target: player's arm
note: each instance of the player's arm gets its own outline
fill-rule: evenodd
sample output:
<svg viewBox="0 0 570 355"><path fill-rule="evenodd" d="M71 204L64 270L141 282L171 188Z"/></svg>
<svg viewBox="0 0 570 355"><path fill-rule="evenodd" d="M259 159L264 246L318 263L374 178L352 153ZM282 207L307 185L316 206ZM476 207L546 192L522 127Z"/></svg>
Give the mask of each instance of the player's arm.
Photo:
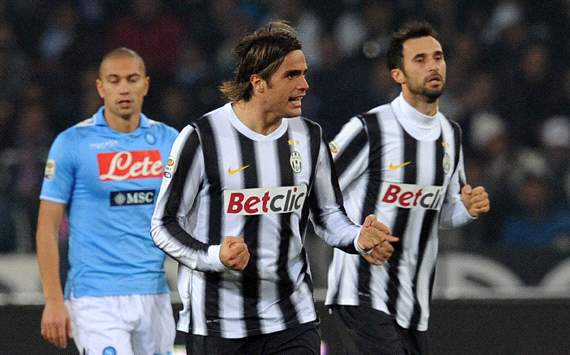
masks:
<svg viewBox="0 0 570 355"><path fill-rule="evenodd" d="M353 182L361 176L366 170L368 166L369 147L367 131L363 121L357 117L353 117L350 121L345 124L333 140L329 144L329 149L333 157L335 169L337 174L340 188L343 191Z"/></svg>
<svg viewBox="0 0 570 355"><path fill-rule="evenodd" d="M249 260L249 252L242 238L234 237L226 237L220 245L209 245L199 240L187 232L184 226L198 196L204 179L205 164L197 131L191 126L186 126L175 140L170 156L165 168L165 175L163 179L152 219L151 233L154 243L166 253L189 268L202 271L222 271L228 268L236 270L243 270Z"/></svg>
<svg viewBox="0 0 570 355"><path fill-rule="evenodd" d="M37 247L37 255L43 289L45 302L41 323L41 333L44 338L51 343L61 348L67 347L67 342L68 338L72 337L71 322L67 309L64 303L64 298L61 283L59 268L59 259L58 236L59 228L65 212L65 204L42 200L40 204L37 227L36 239Z"/></svg>
<svg viewBox="0 0 570 355"><path fill-rule="evenodd" d="M363 226L355 225L346 214L343 204L343 198L336 177L330 153L322 141L315 173L315 179L309 199L311 210L311 217L317 234L330 245L352 254L362 254L369 262L377 264L384 262L391 253L391 245L385 242L398 241L390 233L389 228L381 223L372 215L367 218Z"/></svg>
<svg viewBox="0 0 570 355"><path fill-rule="evenodd" d="M458 166L454 174L451 179L441 212L440 219L440 224L442 228L454 228L462 226L470 222L490 210L490 203L487 192L484 187L480 186L473 188L466 183L463 154L461 148Z"/></svg>

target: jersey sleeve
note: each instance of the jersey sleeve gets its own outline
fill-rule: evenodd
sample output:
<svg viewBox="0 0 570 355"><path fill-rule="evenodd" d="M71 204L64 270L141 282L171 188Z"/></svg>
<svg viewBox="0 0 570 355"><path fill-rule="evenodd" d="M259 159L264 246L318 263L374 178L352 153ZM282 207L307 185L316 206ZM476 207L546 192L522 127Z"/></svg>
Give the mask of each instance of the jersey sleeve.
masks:
<svg viewBox="0 0 570 355"><path fill-rule="evenodd" d="M75 180L76 164L77 159L75 155L76 150L74 136L72 131L64 131L57 136L50 149L46 163L41 191L39 199L64 204L68 204L71 197Z"/></svg>
<svg viewBox="0 0 570 355"><path fill-rule="evenodd" d="M316 166L315 179L309 198L311 210L311 219L315 228L316 233L328 244L338 248L348 253L356 254L355 241L360 231L360 227L354 224L347 215L344 209L342 194L338 184L337 177L333 165L331 154L324 141L321 139L320 149Z"/></svg>
<svg viewBox="0 0 570 355"><path fill-rule="evenodd" d="M204 177L204 160L197 131L191 126L186 126L178 136L173 144L172 149L164 170L164 175L152 219L151 234L156 245L169 255L189 268L204 271L221 271L225 269L219 258L219 245L209 245L198 240L188 233L185 227L188 216L198 196Z"/></svg>
<svg viewBox="0 0 570 355"><path fill-rule="evenodd" d="M357 117L353 117L350 121L345 124L335 138L329 144L329 148L332 154L336 171L338 175L339 185L343 192L353 182L365 172L368 166L368 152L369 148L368 139L365 127L362 120Z"/></svg>
<svg viewBox="0 0 570 355"><path fill-rule="evenodd" d="M463 152L461 148L459 155L459 162L456 170L451 178L447 191L446 197L442 206L442 209L440 217L440 226L445 229L450 228L454 228L462 226L468 223L474 219L468 212L461 198L461 188L466 182L464 166Z"/></svg>

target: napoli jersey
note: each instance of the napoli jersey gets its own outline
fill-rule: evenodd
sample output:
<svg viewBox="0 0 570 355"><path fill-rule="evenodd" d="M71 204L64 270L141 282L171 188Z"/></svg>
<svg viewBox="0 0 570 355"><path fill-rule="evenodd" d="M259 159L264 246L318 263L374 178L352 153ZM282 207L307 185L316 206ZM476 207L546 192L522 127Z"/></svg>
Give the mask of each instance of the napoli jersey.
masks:
<svg viewBox="0 0 570 355"><path fill-rule="evenodd" d="M140 126L131 133L117 132L110 128L104 118L103 106L94 116L60 133L51 147L46 167L40 199L67 205L70 231L69 246L69 260L70 268L65 288L65 297L125 295L130 294L155 294L168 292L163 266L165 254L153 244L150 234L150 223L156 197L160 187L164 161L177 135L176 130L164 124L149 119L141 114Z"/></svg>

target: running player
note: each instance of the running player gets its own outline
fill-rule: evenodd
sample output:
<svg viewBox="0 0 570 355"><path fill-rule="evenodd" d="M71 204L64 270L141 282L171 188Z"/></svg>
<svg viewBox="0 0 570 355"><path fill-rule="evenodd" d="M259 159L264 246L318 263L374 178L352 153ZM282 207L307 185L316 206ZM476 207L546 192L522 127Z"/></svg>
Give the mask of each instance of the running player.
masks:
<svg viewBox="0 0 570 355"><path fill-rule="evenodd" d="M332 167L332 160L317 124L300 116L302 101L308 90L306 61L295 31L283 22L272 23L241 39L235 51L239 58L234 81L223 83L222 90L230 102L206 115L183 130L174 144L153 218L152 234L157 245L180 262L178 285L183 304L178 329L187 333L187 354L319 354L320 338L312 291L312 284L304 243L305 233L311 216L318 233L328 243L349 253L363 255L370 263L382 263L393 250L388 240L394 240L387 228L370 215L361 227L352 223L343 211L341 194Z"/></svg>
<svg viewBox="0 0 570 355"><path fill-rule="evenodd" d="M428 347L426 334L438 246L438 227L458 227L489 211L489 198L483 187L472 187L465 183L460 132L459 126L445 117L438 109L438 99L444 89L446 77L446 65L443 50L433 29L428 23L411 22L394 34L388 52L388 64L392 78L401 86L402 94L392 102L375 108L350 120L330 144L349 216L356 221L361 221L370 214L374 214L400 238L389 261L381 266L370 265L351 255L335 249L329 272L326 302L338 322L343 344L349 353L370 354L428 354Z"/></svg>

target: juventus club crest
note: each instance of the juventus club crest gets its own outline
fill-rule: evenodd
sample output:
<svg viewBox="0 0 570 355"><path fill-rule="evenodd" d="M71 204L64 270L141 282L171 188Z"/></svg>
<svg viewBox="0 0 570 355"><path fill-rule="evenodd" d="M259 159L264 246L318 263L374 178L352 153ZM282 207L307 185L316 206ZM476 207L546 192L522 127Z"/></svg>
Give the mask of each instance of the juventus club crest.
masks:
<svg viewBox="0 0 570 355"><path fill-rule="evenodd" d="M290 160L290 164L294 173L300 173L302 169L302 161L300 153L296 151L292 151L291 153Z"/></svg>

